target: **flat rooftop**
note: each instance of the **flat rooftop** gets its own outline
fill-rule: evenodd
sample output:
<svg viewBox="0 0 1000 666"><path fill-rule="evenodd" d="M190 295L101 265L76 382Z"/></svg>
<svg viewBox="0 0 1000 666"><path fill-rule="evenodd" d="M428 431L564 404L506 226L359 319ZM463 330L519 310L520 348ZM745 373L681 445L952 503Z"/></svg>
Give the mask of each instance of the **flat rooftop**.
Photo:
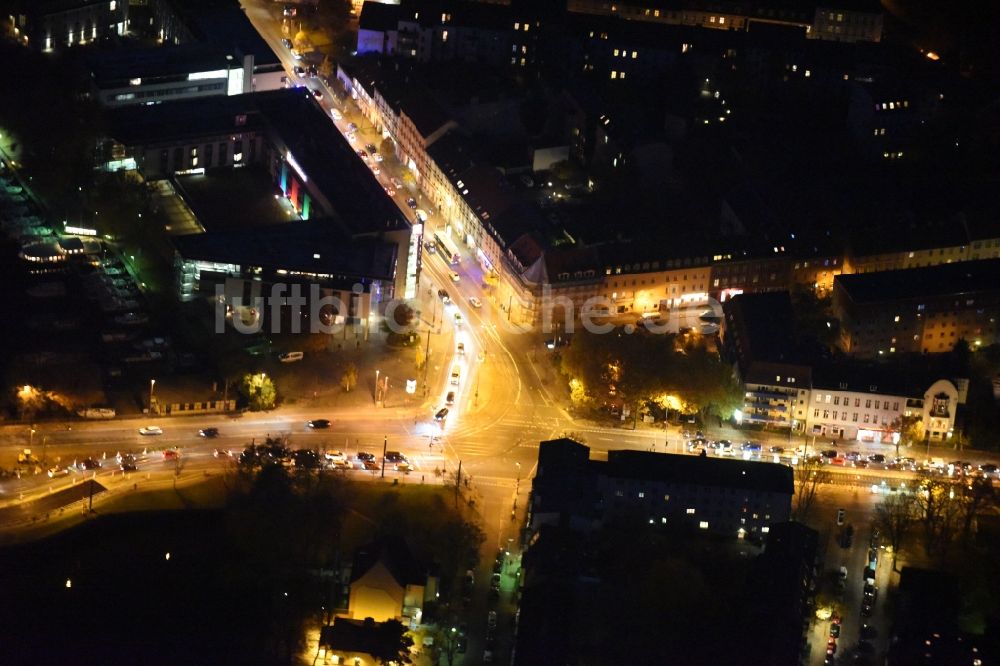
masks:
<svg viewBox="0 0 1000 666"><path fill-rule="evenodd" d="M202 226L209 232L229 231L241 229L247 230L284 223L297 223L301 221L290 207L274 196L277 190L270 175L263 167L256 166L241 169L225 168L210 169L203 175L174 176L174 187L190 208Z"/></svg>
<svg viewBox="0 0 1000 666"><path fill-rule="evenodd" d="M293 275L301 273L333 280L366 282L372 279L393 280L395 275L397 244L372 238L350 238L330 219L318 219L290 224L278 224L249 231L240 229L175 237L172 240L177 251L184 259L260 267L271 276Z"/></svg>
<svg viewBox="0 0 1000 666"><path fill-rule="evenodd" d="M95 53L89 60L93 80L99 88L127 86L134 79L141 78L146 83L176 77L185 77L192 73L225 70L243 63L228 59L224 53L212 47L198 44L179 46L165 46L149 48L107 51Z"/></svg>
<svg viewBox="0 0 1000 666"><path fill-rule="evenodd" d="M929 267L879 272L836 276L835 281L848 295L854 303L878 303L952 296L970 296L976 294L994 294L1000 291L1000 258L977 261L960 262Z"/></svg>

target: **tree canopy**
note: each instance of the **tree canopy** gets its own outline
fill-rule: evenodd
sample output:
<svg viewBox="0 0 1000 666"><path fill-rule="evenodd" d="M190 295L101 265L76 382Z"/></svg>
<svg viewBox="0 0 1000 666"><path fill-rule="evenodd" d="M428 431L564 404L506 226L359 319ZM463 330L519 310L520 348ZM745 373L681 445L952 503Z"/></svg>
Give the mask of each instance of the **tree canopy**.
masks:
<svg viewBox="0 0 1000 666"><path fill-rule="evenodd" d="M600 407L606 404L634 404L645 401L654 401L685 412L713 413L727 419L740 403L740 395L729 367L696 336L683 336L651 333L641 328L629 333L622 327L604 335L581 331L574 336L572 343L562 354L561 369L568 379L573 397L579 406Z"/></svg>

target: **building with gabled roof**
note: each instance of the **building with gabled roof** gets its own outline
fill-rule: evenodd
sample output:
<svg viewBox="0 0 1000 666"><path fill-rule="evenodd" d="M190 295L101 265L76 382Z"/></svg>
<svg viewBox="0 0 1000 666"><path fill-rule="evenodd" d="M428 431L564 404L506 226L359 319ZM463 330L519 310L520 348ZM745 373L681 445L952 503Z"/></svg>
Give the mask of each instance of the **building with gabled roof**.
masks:
<svg viewBox="0 0 1000 666"><path fill-rule="evenodd" d="M348 616L356 619L371 618L378 622L394 619L415 625L420 624L425 603L436 598L438 590L438 578L428 572L428 568L416 560L402 538L385 536L357 550L351 568Z"/></svg>

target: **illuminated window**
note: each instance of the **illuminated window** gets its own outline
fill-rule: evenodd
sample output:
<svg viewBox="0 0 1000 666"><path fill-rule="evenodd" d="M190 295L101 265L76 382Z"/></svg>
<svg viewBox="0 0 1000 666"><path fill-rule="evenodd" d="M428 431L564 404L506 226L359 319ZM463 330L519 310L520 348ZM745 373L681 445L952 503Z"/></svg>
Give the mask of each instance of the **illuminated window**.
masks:
<svg viewBox="0 0 1000 666"><path fill-rule="evenodd" d="M716 22L716 18L715 16L711 16L710 19L710 23L714 23Z"/></svg>
<svg viewBox="0 0 1000 666"><path fill-rule="evenodd" d="M520 30L520 23L515 21L514 26L515 31Z"/></svg>
<svg viewBox="0 0 1000 666"><path fill-rule="evenodd" d="M530 25L526 23L524 26L524 31L527 32L529 31Z"/></svg>
<svg viewBox="0 0 1000 666"><path fill-rule="evenodd" d="M644 498L644 492L639 492L637 497L641 499Z"/></svg>
<svg viewBox="0 0 1000 666"><path fill-rule="evenodd" d="M614 49L613 54L615 57L619 56L619 49Z"/></svg>
<svg viewBox="0 0 1000 666"><path fill-rule="evenodd" d="M610 78L613 80L618 78L618 74L617 71L612 70L610 74Z"/></svg>
<svg viewBox="0 0 1000 666"><path fill-rule="evenodd" d="M720 25L725 24L726 19L724 18L726 17L719 17L719 23Z"/></svg>
<svg viewBox="0 0 1000 666"><path fill-rule="evenodd" d="M708 521L700 521L699 524L699 528L702 529L708 529L709 525Z"/></svg>
<svg viewBox="0 0 1000 666"><path fill-rule="evenodd" d="M241 152L236 152L233 156L233 161L234 163L238 163L242 162L243 157L243 153Z"/></svg>
<svg viewBox="0 0 1000 666"><path fill-rule="evenodd" d="M442 42L446 42L448 38L448 31L446 30L445 29L442 33Z"/></svg>
<svg viewBox="0 0 1000 666"><path fill-rule="evenodd" d="M633 58L631 59L636 59L637 57L637 51L632 51L631 57Z"/></svg>
<svg viewBox="0 0 1000 666"><path fill-rule="evenodd" d="M116 11L117 5L117 0L110 0L109 5L109 11L113 12Z"/></svg>
<svg viewBox="0 0 1000 666"><path fill-rule="evenodd" d="M769 533L769 526L765 526L761 528L761 532L767 534L765 533Z"/></svg>
<svg viewBox="0 0 1000 666"><path fill-rule="evenodd" d="M199 157L195 156L191 158L191 166L193 167L197 167L199 162Z"/></svg>
<svg viewBox="0 0 1000 666"><path fill-rule="evenodd" d="M695 514L696 510L693 508L689 508L687 509L686 510L686 514L691 515Z"/></svg>

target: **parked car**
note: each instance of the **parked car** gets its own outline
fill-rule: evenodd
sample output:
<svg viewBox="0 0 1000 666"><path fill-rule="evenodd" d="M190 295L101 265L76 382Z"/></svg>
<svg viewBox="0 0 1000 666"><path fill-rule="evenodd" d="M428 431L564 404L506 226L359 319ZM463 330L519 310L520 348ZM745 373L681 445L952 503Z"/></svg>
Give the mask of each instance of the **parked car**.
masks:
<svg viewBox="0 0 1000 666"><path fill-rule="evenodd" d="M375 454L368 452L357 452L356 459L363 462L370 461L375 461Z"/></svg>
<svg viewBox="0 0 1000 666"><path fill-rule="evenodd" d="M456 283L460 281L460 276L454 271L449 271L448 275L452 282L456 282Z"/></svg>
<svg viewBox="0 0 1000 666"><path fill-rule="evenodd" d="M443 421L447 416L449 412L448 407L444 407L437 411L434 417L435 421Z"/></svg>
<svg viewBox="0 0 1000 666"><path fill-rule="evenodd" d="M455 401L455 392L453 391L449 391L446 397L446 404L449 405L453 405Z"/></svg>
<svg viewBox="0 0 1000 666"><path fill-rule="evenodd" d="M331 421L327 419L315 419L307 422L307 427L314 429L325 429L330 427Z"/></svg>
<svg viewBox="0 0 1000 666"><path fill-rule="evenodd" d="M138 431L140 435L147 436L162 435L163 431L161 427L154 425L142 426Z"/></svg>
<svg viewBox="0 0 1000 666"><path fill-rule="evenodd" d="M69 469L62 467L57 466L50 468L47 472L49 478L55 478L68 475L69 473Z"/></svg>
<svg viewBox="0 0 1000 666"><path fill-rule="evenodd" d="M473 296L469 298L469 302L471 306L478 309L482 307L482 301L477 297Z"/></svg>
<svg viewBox="0 0 1000 666"><path fill-rule="evenodd" d="M200 436L206 438L216 438L219 434L219 429L215 427L208 427L200 430L199 433Z"/></svg>
<svg viewBox="0 0 1000 666"><path fill-rule="evenodd" d="M417 207L417 203L415 199L411 197L408 197L406 201L407 206L411 208L412 209L416 209Z"/></svg>
<svg viewBox="0 0 1000 666"><path fill-rule="evenodd" d="M400 463L406 460L405 456L398 451L388 451L385 455L385 461L393 463Z"/></svg>
<svg viewBox="0 0 1000 666"><path fill-rule="evenodd" d="M278 355L278 360L283 363L291 363L301 361L304 357L304 353L301 351L290 351Z"/></svg>

